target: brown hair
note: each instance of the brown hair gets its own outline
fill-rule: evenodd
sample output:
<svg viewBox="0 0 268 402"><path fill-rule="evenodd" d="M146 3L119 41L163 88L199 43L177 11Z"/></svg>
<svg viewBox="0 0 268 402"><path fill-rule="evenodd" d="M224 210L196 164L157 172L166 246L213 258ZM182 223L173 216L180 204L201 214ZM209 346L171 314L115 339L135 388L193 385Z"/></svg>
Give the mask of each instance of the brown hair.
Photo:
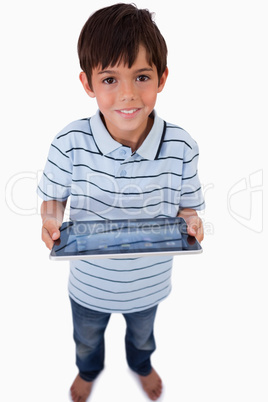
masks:
<svg viewBox="0 0 268 402"><path fill-rule="evenodd" d="M167 61L167 48L166 43L158 28L152 18L152 14L146 9L138 9L135 5L131 4L118 3L114 5L100 9L90 16L81 31L78 42L78 52L81 68L86 73L89 84L91 88L91 81L92 69L101 66L103 70L109 66L114 66L123 61L130 69L136 59L141 43L145 48L147 53L148 61L150 65L154 64L157 69L159 80L166 69Z"/></svg>

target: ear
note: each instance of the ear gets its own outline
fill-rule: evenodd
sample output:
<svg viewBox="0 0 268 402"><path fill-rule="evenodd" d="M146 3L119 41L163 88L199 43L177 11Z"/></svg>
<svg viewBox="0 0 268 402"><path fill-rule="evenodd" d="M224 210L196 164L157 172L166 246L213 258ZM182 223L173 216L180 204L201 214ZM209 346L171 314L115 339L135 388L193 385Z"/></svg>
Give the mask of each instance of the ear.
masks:
<svg viewBox="0 0 268 402"><path fill-rule="evenodd" d="M79 78L87 94L92 98L96 97L94 92L91 88L88 83L88 80L85 72L83 71L79 74Z"/></svg>
<svg viewBox="0 0 268 402"><path fill-rule="evenodd" d="M158 92L159 93L163 90L166 83L169 71L167 67L166 68L159 81Z"/></svg>

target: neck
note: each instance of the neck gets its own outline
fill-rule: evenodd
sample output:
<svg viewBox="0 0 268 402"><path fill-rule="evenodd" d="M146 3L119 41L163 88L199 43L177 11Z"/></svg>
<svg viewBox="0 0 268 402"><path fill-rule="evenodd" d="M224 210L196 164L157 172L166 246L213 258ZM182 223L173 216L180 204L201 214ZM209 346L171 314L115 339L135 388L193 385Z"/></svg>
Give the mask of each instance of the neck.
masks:
<svg viewBox="0 0 268 402"><path fill-rule="evenodd" d="M147 124L144 130L140 133L127 134L123 133L117 133L115 134L110 132L108 129L103 116L101 116L104 124L106 128L109 132L112 138L119 143L130 148L131 148L132 152L134 152L140 147L147 136L151 130L152 127L154 122L153 118L149 117L147 121Z"/></svg>

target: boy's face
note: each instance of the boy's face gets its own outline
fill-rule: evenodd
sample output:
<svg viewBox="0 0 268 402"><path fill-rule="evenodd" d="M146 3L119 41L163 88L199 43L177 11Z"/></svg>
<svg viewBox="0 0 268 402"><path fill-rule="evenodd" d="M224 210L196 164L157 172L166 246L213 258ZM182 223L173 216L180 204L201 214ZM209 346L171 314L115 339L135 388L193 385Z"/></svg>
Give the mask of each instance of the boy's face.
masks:
<svg viewBox="0 0 268 402"><path fill-rule="evenodd" d="M138 55L131 69L122 63L113 67L108 67L104 70L101 68L95 68L92 72L92 88L89 87L85 72L80 73L80 79L88 95L93 98L96 97L99 108L104 117L107 129L116 140L122 143L127 143L131 138L135 142L143 136L148 134L148 125L149 116L154 109L158 93L163 90L167 78L168 72L167 68L160 80L159 79L155 65L151 66L148 64L145 47L141 46Z"/></svg>

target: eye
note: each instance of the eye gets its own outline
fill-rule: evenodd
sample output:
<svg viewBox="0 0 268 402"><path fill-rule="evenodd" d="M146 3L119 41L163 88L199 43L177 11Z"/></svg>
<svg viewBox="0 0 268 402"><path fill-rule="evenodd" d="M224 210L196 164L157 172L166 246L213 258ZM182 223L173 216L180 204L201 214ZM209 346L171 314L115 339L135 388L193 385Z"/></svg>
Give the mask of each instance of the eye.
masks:
<svg viewBox="0 0 268 402"><path fill-rule="evenodd" d="M137 81L141 82L145 82L150 79L149 78L149 77L145 75L141 75L137 77Z"/></svg>
<svg viewBox="0 0 268 402"><path fill-rule="evenodd" d="M110 78L105 78L107 79L103 80L103 83L110 85L115 83L117 81L112 77L108 77Z"/></svg>

